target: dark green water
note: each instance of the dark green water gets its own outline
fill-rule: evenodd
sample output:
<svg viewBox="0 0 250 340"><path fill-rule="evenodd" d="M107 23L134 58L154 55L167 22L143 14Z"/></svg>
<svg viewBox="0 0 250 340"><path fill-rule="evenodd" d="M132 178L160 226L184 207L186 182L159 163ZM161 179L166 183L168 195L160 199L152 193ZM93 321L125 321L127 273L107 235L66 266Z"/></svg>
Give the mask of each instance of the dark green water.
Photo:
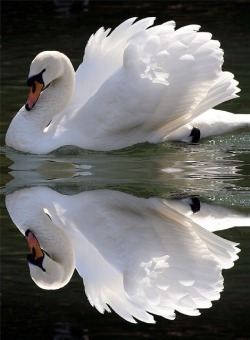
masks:
<svg viewBox="0 0 250 340"><path fill-rule="evenodd" d="M233 268L223 271L224 280L224 290L219 301L214 302L211 308L202 310L199 317L191 317L178 313L175 322L158 317L153 325L140 323L133 325L123 320L114 313L102 315L90 305L85 295L82 280L76 272L67 287L57 291L45 291L38 288L31 279L26 261L27 246L25 240L11 220L5 206L5 196L19 189L46 186L68 195L96 189L113 189L140 197L180 197L195 196L212 207L225 207L244 217L250 212L250 152L249 131L243 131L205 140L198 145L167 144L154 146L150 145L141 145L113 153L97 153L75 150L70 153L58 152L45 156L25 155L4 147L4 138L9 122L26 100L27 90L25 85L30 62L39 51L52 49L62 51L69 56L75 67L79 66L87 39L99 26L113 27L129 17L157 16L157 23L174 19L178 27L193 23L202 25L202 30L212 32L215 39L220 40L225 53L225 69L234 73L241 89L240 98L221 105L223 109L237 113L249 113L250 108L249 87L250 66L249 27L249 5L247 1L212 2L207 1L191 2L187 1L143 2L110 2L90 0L89 6L73 11L58 11L52 2L24 2L2 1L2 75L1 98L1 289L2 296L1 317L2 339L143 339L200 338L249 339L250 296L249 292L250 272L250 229L242 227L227 229L216 233L224 238L238 243L241 250Z"/></svg>

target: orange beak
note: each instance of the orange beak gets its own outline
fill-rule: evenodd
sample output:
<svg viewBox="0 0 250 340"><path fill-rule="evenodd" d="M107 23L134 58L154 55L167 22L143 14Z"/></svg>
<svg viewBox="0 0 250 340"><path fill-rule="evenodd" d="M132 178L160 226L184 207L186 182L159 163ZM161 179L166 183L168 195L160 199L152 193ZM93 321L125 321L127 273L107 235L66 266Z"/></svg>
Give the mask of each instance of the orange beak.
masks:
<svg viewBox="0 0 250 340"><path fill-rule="evenodd" d="M33 260L37 260L40 258L44 257L43 251L42 250L40 246L38 241L33 233L29 230L27 230L25 234L29 246L30 252L31 256L32 254Z"/></svg>
<svg viewBox="0 0 250 340"><path fill-rule="evenodd" d="M41 83L35 80L32 85L30 89L30 90L27 101L25 106L26 110L30 111L35 105L39 97L42 90L43 90L44 84Z"/></svg>

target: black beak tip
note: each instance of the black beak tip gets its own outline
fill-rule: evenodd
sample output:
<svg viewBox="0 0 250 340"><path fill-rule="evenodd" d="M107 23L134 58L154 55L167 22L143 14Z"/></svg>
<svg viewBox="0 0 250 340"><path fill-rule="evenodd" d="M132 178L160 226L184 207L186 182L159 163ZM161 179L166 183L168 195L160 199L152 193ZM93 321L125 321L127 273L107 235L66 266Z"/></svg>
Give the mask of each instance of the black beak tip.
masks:
<svg viewBox="0 0 250 340"><path fill-rule="evenodd" d="M28 104L29 103L26 103L25 108L27 111L30 111L31 109Z"/></svg>
<svg viewBox="0 0 250 340"><path fill-rule="evenodd" d="M25 231L25 236L28 237L28 236L31 231L28 229Z"/></svg>

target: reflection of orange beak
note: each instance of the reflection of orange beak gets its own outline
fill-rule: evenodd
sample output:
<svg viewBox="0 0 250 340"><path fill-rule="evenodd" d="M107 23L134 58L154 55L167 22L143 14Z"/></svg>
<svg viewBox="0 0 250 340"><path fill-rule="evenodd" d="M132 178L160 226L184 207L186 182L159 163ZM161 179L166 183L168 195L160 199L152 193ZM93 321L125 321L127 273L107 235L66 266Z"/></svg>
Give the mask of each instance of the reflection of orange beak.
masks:
<svg viewBox="0 0 250 340"><path fill-rule="evenodd" d="M31 86L27 101L25 106L28 111L32 109L36 103L44 86L42 83L38 82L35 80L33 83L32 88Z"/></svg>
<svg viewBox="0 0 250 340"><path fill-rule="evenodd" d="M27 230L25 235L29 246L30 252L33 257L34 260L36 260L44 256L43 252L40 246L38 241L33 233L29 230Z"/></svg>

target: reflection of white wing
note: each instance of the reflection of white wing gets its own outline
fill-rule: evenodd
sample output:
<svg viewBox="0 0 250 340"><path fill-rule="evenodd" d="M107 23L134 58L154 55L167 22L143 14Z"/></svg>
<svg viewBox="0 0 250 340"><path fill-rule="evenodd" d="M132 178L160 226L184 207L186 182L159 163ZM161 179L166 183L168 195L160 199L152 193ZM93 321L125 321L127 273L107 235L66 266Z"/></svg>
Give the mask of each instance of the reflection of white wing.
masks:
<svg viewBox="0 0 250 340"><path fill-rule="evenodd" d="M167 205L172 208L184 215L188 217L196 223L206 229L212 232L227 229L234 227L250 227L250 215L245 213L230 209L201 202L199 202L199 209L194 214L190 206L194 204L191 199L187 199L179 200L163 200Z"/></svg>
<svg viewBox="0 0 250 340"><path fill-rule="evenodd" d="M236 244L223 239L211 233L200 227L192 221L164 204L162 200L157 198L148 199L138 198L121 192L108 190L100 190L85 192L72 196L61 195L49 188L36 188L21 190L9 196L8 207L11 217L13 209L14 222L18 225L18 219L24 225L28 215L33 215L28 222L35 221L36 209L45 209L54 224L64 229L74 248L77 270L84 280L85 290L89 300L100 312L110 311L110 307L123 318L131 322L135 322L134 318L147 322L154 322L154 317L150 313L162 316L169 319L174 319L176 311L191 315L199 315L198 309L210 307L212 301L218 299L223 288L223 279L221 272L223 268L230 268L237 257L238 248ZM28 211L23 215L25 206ZM53 247L57 247L55 240ZM44 225L39 227L46 229Z"/></svg>

